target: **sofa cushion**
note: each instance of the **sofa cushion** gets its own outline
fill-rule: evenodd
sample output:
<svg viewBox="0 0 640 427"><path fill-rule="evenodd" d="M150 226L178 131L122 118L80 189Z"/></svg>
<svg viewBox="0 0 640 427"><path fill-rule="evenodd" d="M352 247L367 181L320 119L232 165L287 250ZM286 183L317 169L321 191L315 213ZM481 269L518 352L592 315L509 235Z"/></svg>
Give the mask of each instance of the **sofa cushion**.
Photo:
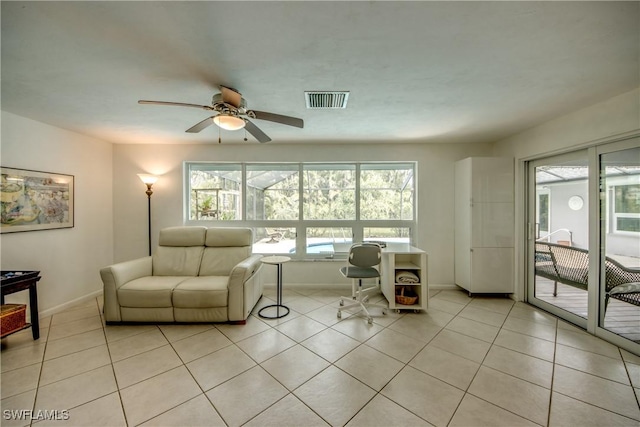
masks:
<svg viewBox="0 0 640 427"><path fill-rule="evenodd" d="M120 306L125 307L149 307L153 308L160 307L172 307L172 293L174 288L180 283L189 278L186 277L162 276L159 277L148 276L132 280L120 287L117 291L117 298Z"/></svg>
<svg viewBox="0 0 640 427"><path fill-rule="evenodd" d="M180 226L176 227L170 227L160 230L159 237L159 245L162 246L185 247L196 246L204 246L207 229L206 227L190 226Z"/></svg>
<svg viewBox="0 0 640 427"><path fill-rule="evenodd" d="M253 235L252 229L236 227L222 228L218 227L216 228L210 228L206 230L206 234L205 245L209 247L230 247L251 246L253 243Z"/></svg>
<svg viewBox="0 0 640 427"><path fill-rule="evenodd" d="M198 275L204 247L200 246L188 247L177 247L159 246L153 256L153 276L196 276Z"/></svg>
<svg viewBox="0 0 640 427"><path fill-rule="evenodd" d="M223 248L213 247L205 247L199 273L200 276L228 276L233 268L242 261L248 258L251 254L251 247L227 247Z"/></svg>
<svg viewBox="0 0 640 427"><path fill-rule="evenodd" d="M200 276L202 277L189 278L180 283L173 291L173 306L183 308L199 308L226 307L228 303L228 292L227 288L228 276Z"/></svg>

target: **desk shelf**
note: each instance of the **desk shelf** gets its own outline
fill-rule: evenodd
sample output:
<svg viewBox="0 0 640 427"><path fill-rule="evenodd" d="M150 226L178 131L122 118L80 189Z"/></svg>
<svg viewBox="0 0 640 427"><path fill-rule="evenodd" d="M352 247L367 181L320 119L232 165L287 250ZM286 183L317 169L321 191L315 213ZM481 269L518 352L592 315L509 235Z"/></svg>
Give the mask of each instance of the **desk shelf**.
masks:
<svg viewBox="0 0 640 427"><path fill-rule="evenodd" d="M418 311L427 310L428 306L427 256L425 252L417 248L406 246L399 250L395 250L392 248L383 249L382 276L382 290L385 297L389 303L389 309L396 310L409 310ZM418 296L416 303L409 305L396 303L396 295L401 293L401 288L409 289L413 295L414 294ZM396 274L400 271L406 271L415 274L418 278L418 282L396 282Z"/></svg>
<svg viewBox="0 0 640 427"><path fill-rule="evenodd" d="M39 271L24 271L19 273L11 271L1 271L0 290L1 288L0 303L5 304L5 295L21 291L28 290L29 294L29 304L31 323L27 323L24 327L20 329L3 336L3 338L19 331L30 327L32 330L33 340L39 339L39 326L37 292L37 283L40 279Z"/></svg>

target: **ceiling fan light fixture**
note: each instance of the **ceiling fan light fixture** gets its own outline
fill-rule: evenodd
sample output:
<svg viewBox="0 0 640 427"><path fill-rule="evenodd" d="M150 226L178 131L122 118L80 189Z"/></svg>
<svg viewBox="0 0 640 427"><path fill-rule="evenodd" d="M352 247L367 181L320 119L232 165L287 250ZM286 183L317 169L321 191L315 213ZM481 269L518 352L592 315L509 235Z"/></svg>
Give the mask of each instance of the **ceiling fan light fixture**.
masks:
<svg viewBox="0 0 640 427"><path fill-rule="evenodd" d="M225 114L219 114L213 118L214 123L223 129L232 131L237 130L244 128L246 123L242 118L231 115Z"/></svg>

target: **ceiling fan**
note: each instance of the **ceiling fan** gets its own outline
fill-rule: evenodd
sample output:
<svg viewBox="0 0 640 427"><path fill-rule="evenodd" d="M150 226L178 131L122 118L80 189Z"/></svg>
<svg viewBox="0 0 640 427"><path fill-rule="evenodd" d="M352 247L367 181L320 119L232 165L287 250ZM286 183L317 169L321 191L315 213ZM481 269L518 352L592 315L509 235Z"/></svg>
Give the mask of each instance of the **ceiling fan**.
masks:
<svg viewBox="0 0 640 427"><path fill-rule="evenodd" d="M256 126L250 119L254 119L265 120L300 128L304 127L303 119L267 112L247 109L245 100L237 90L226 86L220 86L221 93L213 95L211 106L186 103L161 101L139 100L138 104L147 104L190 107L194 107L218 113L205 119L185 131L193 134L199 132L214 123L220 127L227 130L238 130L244 128L261 143L269 142L272 139Z"/></svg>

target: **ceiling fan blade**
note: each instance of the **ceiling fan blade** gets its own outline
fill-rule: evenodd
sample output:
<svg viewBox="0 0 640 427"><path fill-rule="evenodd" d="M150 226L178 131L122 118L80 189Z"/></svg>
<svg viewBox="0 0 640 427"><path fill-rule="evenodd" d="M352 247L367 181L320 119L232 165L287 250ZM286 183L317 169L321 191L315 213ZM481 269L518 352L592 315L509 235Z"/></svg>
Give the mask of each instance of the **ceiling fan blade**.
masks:
<svg viewBox="0 0 640 427"><path fill-rule="evenodd" d="M195 133L199 132L212 124L213 124L213 120L212 120L214 116L212 116L205 119L185 131L191 133Z"/></svg>
<svg viewBox="0 0 640 427"><path fill-rule="evenodd" d="M253 114L254 114L256 119L266 120L300 128L304 128L304 123L302 119L289 116L260 111L252 110Z"/></svg>
<svg viewBox="0 0 640 427"><path fill-rule="evenodd" d="M245 118L246 126L245 124L245 129L250 133L261 143L265 143L271 141L271 138L268 136L253 123Z"/></svg>
<svg viewBox="0 0 640 427"><path fill-rule="evenodd" d="M139 100L138 103L140 104L163 105L170 106L193 107L208 110L212 110L214 109L210 106L202 105L186 103L172 102L161 101Z"/></svg>
<svg viewBox="0 0 640 427"><path fill-rule="evenodd" d="M237 108L241 107L242 100L242 96L237 90L221 85L220 88L222 96L223 102L232 105Z"/></svg>

